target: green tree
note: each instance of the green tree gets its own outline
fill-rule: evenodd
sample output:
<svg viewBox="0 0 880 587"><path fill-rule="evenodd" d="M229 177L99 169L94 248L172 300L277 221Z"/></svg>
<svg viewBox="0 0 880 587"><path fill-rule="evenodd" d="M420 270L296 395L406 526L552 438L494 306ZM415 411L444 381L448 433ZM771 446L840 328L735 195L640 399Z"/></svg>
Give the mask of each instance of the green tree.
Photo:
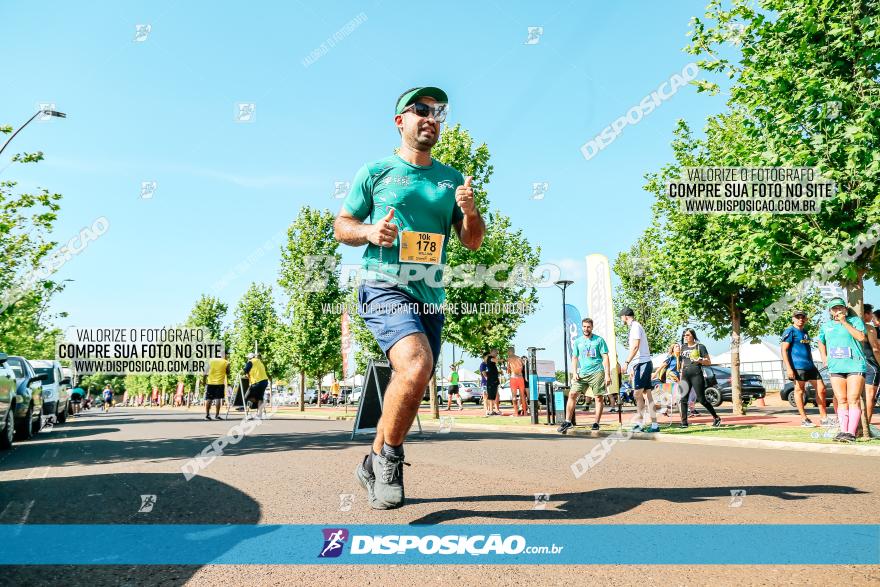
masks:
<svg viewBox="0 0 880 587"><path fill-rule="evenodd" d="M203 328L208 331L212 340L221 341L225 342L224 320L229 307L217 298L209 295L202 294L198 301L194 305L186 322L186 327L197 328Z"/></svg>
<svg viewBox="0 0 880 587"><path fill-rule="evenodd" d="M341 260L333 230L334 214L328 210L318 210L304 205L288 230L288 239L282 250L282 262L279 283L287 295L286 317L289 321L288 340L291 366L300 374L300 409L304 410L303 399L306 377L319 377L330 372L341 372L341 315L333 310L343 302L345 294L340 287L338 266Z"/></svg>
<svg viewBox="0 0 880 587"><path fill-rule="evenodd" d="M218 341L225 347L229 346L229 333L224 326L224 321L229 307L217 298L203 293L193 307L185 324L186 327L206 329L211 340ZM196 379L202 374L181 374L180 378L184 383L187 390L196 390Z"/></svg>
<svg viewBox="0 0 880 587"><path fill-rule="evenodd" d="M354 359L357 373L365 374L368 361L381 359L385 356L372 333L367 327L364 321L356 311L350 315L350 329L352 341L354 342ZM357 287L353 287L346 295L346 303L347 307L357 307L358 301L358 291Z"/></svg>
<svg viewBox="0 0 880 587"><path fill-rule="evenodd" d="M824 202L820 213L805 218L780 215L748 217L738 223L739 233L754 257L744 259L743 266L748 271L756 264L764 268L764 279L788 288L820 272L848 289L849 304L861 314L864 278L877 278L880 273L876 245L854 247L867 228L880 222L880 205L877 194L880 183L880 52L880 13L877 0L834 2L823 0L761 0L756 4L747 0L710 1L704 18L693 18L692 42L686 50L702 59L697 63L705 70L725 75L729 80L728 116L740 120L726 153L748 144L749 156L729 164L814 166L822 177L835 181L838 190L834 198ZM736 29L741 50L733 55L722 46ZM720 91L719 84L703 79L699 89L715 94Z"/></svg>
<svg viewBox="0 0 880 587"><path fill-rule="evenodd" d="M17 354L29 357L54 357L54 342L60 332L51 326L52 316L48 314L48 305L53 296L63 289L63 284L52 280L51 276L63 260L63 251L53 251L57 244L44 237L53 229L62 195L41 188L34 193L16 193L17 182L9 180L0 181L0 257L3 261L0 265L0 349L7 354ZM43 159L43 152L15 154L12 158L13 163L37 163ZM10 134L13 129L8 126L1 126L0 134Z"/></svg>
<svg viewBox="0 0 880 587"><path fill-rule="evenodd" d="M473 176L472 184L476 205L483 215L486 225L486 235L479 250L472 251L463 246L456 238L451 238L447 250L447 263L452 267L471 266L500 269L494 274L497 282L507 282L507 287L495 287L485 284L474 287L450 287L445 290L449 307L463 308L465 304L489 303L498 308L518 310L495 313L463 313L447 315L443 333L444 340L461 346L472 355L479 356L488 348L506 349L527 316L535 311L537 300L537 291L530 276L539 264L540 247L534 247L525 237L521 229L514 229L510 219L497 210L491 212L487 188L493 171L488 147L485 143L477 146L468 131L458 125L444 130L432 153L434 158L458 170L465 176ZM474 269L468 275L477 275Z"/></svg>
<svg viewBox="0 0 880 587"><path fill-rule="evenodd" d="M682 326L687 323L687 315L676 300L668 293L663 274L655 265L658 261L657 238L655 231L649 229L630 249L619 254L613 266L614 271L620 281L615 290L614 300L618 314L625 306L633 309L637 319L644 329L651 348L654 353L664 352L677 339ZM628 342L628 333L619 316L615 316L618 341L627 348Z"/></svg>
<svg viewBox="0 0 880 587"><path fill-rule="evenodd" d="M104 389L105 385L109 383L115 394L119 394L124 393L127 389L127 382L124 376L101 373L86 375L81 377L80 382L81 387L89 394L98 394Z"/></svg>
<svg viewBox="0 0 880 587"><path fill-rule="evenodd" d="M278 347L275 340L280 334L280 324L273 297L272 288L266 285L253 283L239 301L236 307L231 337L230 362L230 372L233 378L243 369L246 362L247 353L259 351L267 368L267 375L273 380L283 375L287 358L276 354Z"/></svg>

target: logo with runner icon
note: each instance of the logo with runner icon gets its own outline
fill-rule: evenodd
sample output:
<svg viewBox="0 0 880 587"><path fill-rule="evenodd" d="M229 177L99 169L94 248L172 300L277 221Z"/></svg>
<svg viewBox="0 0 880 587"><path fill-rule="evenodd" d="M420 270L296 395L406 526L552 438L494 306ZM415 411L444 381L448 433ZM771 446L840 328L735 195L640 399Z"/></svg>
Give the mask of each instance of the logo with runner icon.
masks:
<svg viewBox="0 0 880 587"><path fill-rule="evenodd" d="M317 557L322 558L334 558L339 556L343 553L343 548L349 536L349 530L341 528L326 528L322 530L324 538L323 548Z"/></svg>

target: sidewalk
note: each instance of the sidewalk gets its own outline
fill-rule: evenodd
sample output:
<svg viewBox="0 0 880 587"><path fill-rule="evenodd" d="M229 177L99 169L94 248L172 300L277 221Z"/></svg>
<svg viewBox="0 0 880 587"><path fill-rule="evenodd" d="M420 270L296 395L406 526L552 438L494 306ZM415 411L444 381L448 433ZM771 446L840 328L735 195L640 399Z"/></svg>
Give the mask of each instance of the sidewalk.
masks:
<svg viewBox="0 0 880 587"><path fill-rule="evenodd" d="M751 406L746 415L733 415L732 405L726 402L716 409L723 422L722 428L711 428L712 418L698 405L699 416L689 418L690 429L678 429L678 414L657 417L662 432L633 434L632 439L674 443L684 443L751 448L776 449L845 454L880 456L880 439L859 441L852 444L834 443L827 428L802 428L797 410L779 399L778 393L765 399L766 406ZM441 405L439 413L441 420L433 420L429 404L421 404L419 414L422 426L432 434L442 426L447 433L451 428L502 432L558 435L556 428L557 424L547 425L547 411L540 412L537 426L532 424L530 416L515 416L510 406L502 408L502 415L486 417L481 405L466 404L461 412L454 406L451 411ZM627 405L619 421L618 414L605 411L601 420L601 431L593 431L588 428L595 420L595 412L585 412L580 405L577 412L577 426L568 432L569 436L605 437L620 433L620 420L624 425L624 431L635 414L635 408ZM279 407L273 417L284 419L336 420L354 420L357 413L357 405L342 408L309 405L303 412L296 406ZM818 409L810 405L806 412L816 424L819 420ZM873 425L880 425L880 413L874 413ZM204 406L195 406L189 409L192 413L201 412ZM166 407L160 408L186 412L187 408ZM243 412L230 411L230 419L236 414ZM828 414L833 416L833 409L829 406Z"/></svg>

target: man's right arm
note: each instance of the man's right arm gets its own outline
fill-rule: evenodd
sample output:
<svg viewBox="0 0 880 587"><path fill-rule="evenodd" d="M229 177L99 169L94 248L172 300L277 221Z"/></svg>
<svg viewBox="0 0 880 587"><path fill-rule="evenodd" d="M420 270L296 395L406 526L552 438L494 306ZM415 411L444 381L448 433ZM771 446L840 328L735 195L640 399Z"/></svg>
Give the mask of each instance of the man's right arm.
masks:
<svg viewBox="0 0 880 587"><path fill-rule="evenodd" d="M393 221L393 210L376 224L366 224L343 208L338 215L334 223L334 237L338 242L351 246L361 246L370 243L385 247L392 247L397 236L398 228Z"/></svg>
<svg viewBox="0 0 880 587"><path fill-rule="evenodd" d="M793 371L793 368L789 360L789 348L792 344L786 341L781 341L781 354L784 364L784 368L788 371Z"/></svg>
<svg viewBox="0 0 880 587"><path fill-rule="evenodd" d="M339 242L351 246L361 246L366 244L370 241L368 237L373 225L366 224L343 208L338 215L334 223L334 237Z"/></svg>

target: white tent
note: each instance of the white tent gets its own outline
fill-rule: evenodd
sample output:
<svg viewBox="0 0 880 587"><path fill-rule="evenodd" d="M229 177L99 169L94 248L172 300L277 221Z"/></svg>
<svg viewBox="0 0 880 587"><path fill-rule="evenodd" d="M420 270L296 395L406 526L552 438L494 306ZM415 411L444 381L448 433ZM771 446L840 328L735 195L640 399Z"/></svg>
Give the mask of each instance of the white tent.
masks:
<svg viewBox="0 0 880 587"><path fill-rule="evenodd" d="M781 365L781 352L779 347L762 341L759 342L742 345L740 349L740 360L741 364L750 363L773 362L779 362ZM731 357L730 351L712 357L713 364L724 365L730 365Z"/></svg>
<svg viewBox="0 0 880 587"><path fill-rule="evenodd" d="M343 386L350 387L363 386L364 376L360 374L356 374L352 376L339 382Z"/></svg>
<svg viewBox="0 0 880 587"><path fill-rule="evenodd" d="M356 374L344 380L338 380L341 387L351 387L363 385L364 376L360 374ZM321 387L331 387L334 380L334 375L331 373L324 376L321 381Z"/></svg>
<svg viewBox="0 0 880 587"><path fill-rule="evenodd" d="M745 345L740 348L740 359L741 373L756 373L761 375L765 386L769 389L776 389L781 388L786 380L783 367L780 347L766 342L762 341ZM729 351L712 357L713 364L722 366L730 367L731 353ZM818 349L814 348L811 353L817 366L821 366L821 359Z"/></svg>

